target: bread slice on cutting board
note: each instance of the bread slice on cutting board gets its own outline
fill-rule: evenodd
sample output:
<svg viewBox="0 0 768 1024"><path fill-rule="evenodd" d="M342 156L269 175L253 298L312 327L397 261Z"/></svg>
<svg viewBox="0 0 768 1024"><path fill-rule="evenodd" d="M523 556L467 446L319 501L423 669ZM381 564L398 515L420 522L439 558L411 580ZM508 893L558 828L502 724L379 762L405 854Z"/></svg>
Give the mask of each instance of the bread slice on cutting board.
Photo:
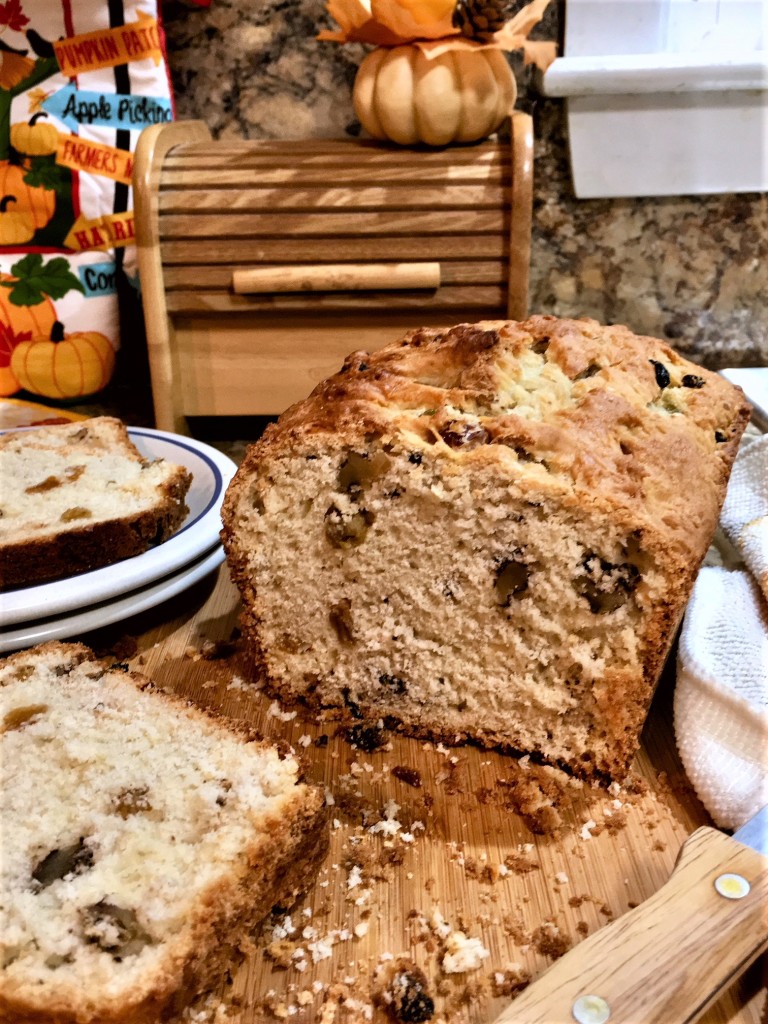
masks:
<svg viewBox="0 0 768 1024"><path fill-rule="evenodd" d="M83 645L50 643L0 661L0 710L2 855L0 859L0 1021L16 1024L154 1024L225 970L237 945L275 904L288 902L308 885L328 843L323 792L301 781L298 760L153 687L148 679L101 662Z"/></svg>

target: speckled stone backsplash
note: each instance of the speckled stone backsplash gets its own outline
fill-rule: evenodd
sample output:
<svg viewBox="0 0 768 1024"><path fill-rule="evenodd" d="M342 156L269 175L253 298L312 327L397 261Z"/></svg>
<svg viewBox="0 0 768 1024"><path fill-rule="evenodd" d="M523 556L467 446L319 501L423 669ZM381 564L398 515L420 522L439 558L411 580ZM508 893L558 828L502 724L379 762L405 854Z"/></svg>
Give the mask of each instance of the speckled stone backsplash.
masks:
<svg viewBox="0 0 768 1024"><path fill-rule="evenodd" d="M536 139L535 185L530 310L566 316L591 316L603 322L623 322L636 331L666 338L684 354L710 367L768 365L768 194L602 200L575 200L569 170L563 104L537 95L532 76L512 56L520 87L519 107L534 114ZM317 42L315 33L329 24L323 0L215 0L203 10L172 1L163 7L178 119L203 119L217 138L329 138L360 134L350 99L355 73L365 51L359 46ZM533 33L540 38L557 38L561 13L555 1L543 24Z"/></svg>

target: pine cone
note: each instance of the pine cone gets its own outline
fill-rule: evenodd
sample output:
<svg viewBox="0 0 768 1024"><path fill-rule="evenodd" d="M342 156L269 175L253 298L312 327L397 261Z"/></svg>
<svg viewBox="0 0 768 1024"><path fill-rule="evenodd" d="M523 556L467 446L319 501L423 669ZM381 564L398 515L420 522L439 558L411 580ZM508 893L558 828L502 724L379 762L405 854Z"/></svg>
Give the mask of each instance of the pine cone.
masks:
<svg viewBox="0 0 768 1024"><path fill-rule="evenodd" d="M465 37L481 41L487 41L496 32L501 29L509 16L510 0L458 0L453 15L453 23Z"/></svg>

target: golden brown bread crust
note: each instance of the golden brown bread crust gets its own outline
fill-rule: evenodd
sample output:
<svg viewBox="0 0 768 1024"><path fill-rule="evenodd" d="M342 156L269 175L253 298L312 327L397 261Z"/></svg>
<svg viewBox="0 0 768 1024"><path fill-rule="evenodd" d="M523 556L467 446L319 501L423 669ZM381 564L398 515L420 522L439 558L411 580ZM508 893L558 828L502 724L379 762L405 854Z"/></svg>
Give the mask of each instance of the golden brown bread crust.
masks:
<svg viewBox="0 0 768 1024"><path fill-rule="evenodd" d="M606 733L598 754L581 769L583 774L619 777L626 772L659 675L699 567L715 529L730 470L750 409L741 391L723 378L683 359L661 340L635 335L624 326L603 327L593 321L536 316L523 323L501 321L458 325L447 330L418 329L376 353L353 352L339 373L319 384L308 398L287 410L249 451L224 500L222 534L232 575L244 598L243 628L251 654L279 696L325 707L331 703L343 718L379 713L357 694L353 702L331 698L333 670L315 689L309 655L303 680L291 681L274 649L274 626L265 647L265 625L271 602L268 583L256 584L249 516L271 491L273 477L291 460L320 459L330 453L390 451L399 459L439 462L443 482L468 474L477 484L494 477L519 498L529 486L537 501L614 525L627 537L641 539L644 555L660 568L665 585L643 609L640 674L610 663L590 688L595 720ZM502 729L476 724L469 730L406 717L407 731L452 742L468 735L481 744L514 748ZM350 556L349 578L359 573Z"/></svg>
<svg viewBox="0 0 768 1024"><path fill-rule="evenodd" d="M179 1012L194 996L219 980L247 946L253 930L275 905L290 906L311 881L328 848L327 809L322 791L314 785L299 785L273 814L259 822L259 831L227 877L202 892L195 907L200 909L191 927L183 929L176 942L166 942L166 972L159 978L156 972L128 1006L119 998L110 999L99 991L78 993L77 1004L39 988L29 995L0 981L0 1021L4 1024L159 1024ZM210 723L239 737L243 744L270 749L275 745L261 739L246 725L197 706L172 693L157 689L151 680L137 672L120 673L121 680L149 692L168 709L190 719ZM98 665L93 654L85 645L51 642L3 659L3 667L24 666L36 652L44 658L58 658L65 673L86 662ZM109 660L103 660L104 671L111 671Z"/></svg>
<svg viewBox="0 0 768 1024"><path fill-rule="evenodd" d="M406 433L434 445L452 421L450 407L476 409L489 436L487 444L465 454L509 466L506 448L518 448L546 462L556 486L620 514L626 508L664 535L670 550L685 558L702 558L713 533L738 444L752 411L741 390L716 374L686 360L660 339L635 335L625 326L602 326L592 320L572 320L540 315L523 322L493 321L458 325L446 331L423 327L375 353L352 352L339 373L320 383L307 399L290 407L250 450L223 509L226 536L237 493L264 455L274 458L294 450L322 446L328 434L351 446L369 434ZM538 350L580 391L572 405L558 405L556 399L535 418L493 407L505 383L499 369L505 360L513 364L526 350ZM648 408L667 399L670 389L659 388L654 360L673 374L675 399L685 403L687 416L669 415L664 422ZM681 385L687 375L699 378L704 386Z"/></svg>

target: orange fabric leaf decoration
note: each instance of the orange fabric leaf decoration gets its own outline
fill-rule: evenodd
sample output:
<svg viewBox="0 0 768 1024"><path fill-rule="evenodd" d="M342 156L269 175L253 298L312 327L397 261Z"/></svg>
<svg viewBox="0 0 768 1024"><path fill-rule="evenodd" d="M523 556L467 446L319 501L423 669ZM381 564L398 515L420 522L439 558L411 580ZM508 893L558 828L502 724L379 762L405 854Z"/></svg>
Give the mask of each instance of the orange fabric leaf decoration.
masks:
<svg viewBox="0 0 768 1024"><path fill-rule="evenodd" d="M434 39L459 33L451 22L456 0L327 0L326 9L340 27L339 31L325 30L319 33L318 39L329 41L370 43L374 45L395 46L418 39Z"/></svg>
<svg viewBox="0 0 768 1024"><path fill-rule="evenodd" d="M402 40L372 18L370 7L370 0L337 0L328 0L326 7L329 14L340 26L339 30L323 30L317 35L318 40L343 42L362 42L376 45L391 46L398 45Z"/></svg>
<svg viewBox="0 0 768 1024"><path fill-rule="evenodd" d="M374 18L379 24L383 24L399 37L401 42L408 42L417 39L436 39L457 34L459 30L451 23L456 0L396 0L371 0L371 11Z"/></svg>
<svg viewBox="0 0 768 1024"><path fill-rule="evenodd" d="M532 63L544 71L556 57L556 43L546 41L528 41L528 35L543 16L551 0L533 0L518 12L489 40L483 42L465 38L451 22L456 0L327 0L327 11L341 27L337 30L327 30L320 32L317 39L341 42L358 42L381 46L396 46L414 42L429 59L451 50L485 49L522 50L526 63Z"/></svg>

